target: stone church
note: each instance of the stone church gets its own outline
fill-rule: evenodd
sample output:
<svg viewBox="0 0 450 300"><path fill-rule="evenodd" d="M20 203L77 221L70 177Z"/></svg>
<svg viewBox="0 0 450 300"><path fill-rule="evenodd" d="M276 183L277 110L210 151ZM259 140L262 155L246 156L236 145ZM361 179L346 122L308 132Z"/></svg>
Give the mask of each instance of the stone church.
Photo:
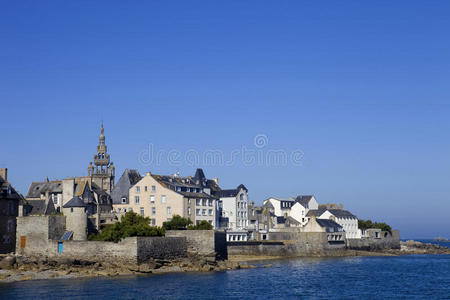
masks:
<svg viewBox="0 0 450 300"><path fill-rule="evenodd" d="M64 178L66 179L49 181L48 178L42 182L34 182L31 184L26 197L27 204L24 208L24 215L43 215L61 211L75 198L84 202L87 211L95 227L99 229L102 224L113 222L111 193L114 187L115 173L115 168L113 163L110 158L105 141L104 128L102 123L100 130L99 140L96 153L92 162L89 163L87 176Z"/></svg>

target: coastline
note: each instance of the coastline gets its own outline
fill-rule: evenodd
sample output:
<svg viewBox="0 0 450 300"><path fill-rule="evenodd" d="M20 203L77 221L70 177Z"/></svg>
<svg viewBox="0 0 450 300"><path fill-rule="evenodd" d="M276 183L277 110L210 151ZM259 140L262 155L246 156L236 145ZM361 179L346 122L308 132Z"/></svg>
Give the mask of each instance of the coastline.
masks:
<svg viewBox="0 0 450 300"><path fill-rule="evenodd" d="M420 255L426 254L443 255L450 255L450 248L444 247L434 244L423 243L415 241L401 242L401 249L391 249L375 251L347 250L336 255L287 256L262 256L240 255L229 256L228 260L220 261L207 257L194 257L172 260L153 260L140 265L126 266L119 264L107 264L95 262L80 261L62 262L50 261L44 258L30 258L7 256L3 258L0 273L0 284L22 281L33 280L63 279L129 276L139 276L151 274L214 272L219 272L242 269L271 267L270 261L284 259L315 258L325 258L383 256ZM261 266L250 264L257 261L268 263ZM5 263L7 259L11 260L8 267Z"/></svg>

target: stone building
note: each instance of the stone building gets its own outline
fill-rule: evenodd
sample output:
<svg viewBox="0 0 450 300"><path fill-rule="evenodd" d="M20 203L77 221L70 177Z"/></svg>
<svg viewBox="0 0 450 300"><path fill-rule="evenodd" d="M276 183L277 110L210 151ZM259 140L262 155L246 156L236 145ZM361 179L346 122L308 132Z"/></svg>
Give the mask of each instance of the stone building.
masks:
<svg viewBox="0 0 450 300"><path fill-rule="evenodd" d="M196 223L204 220L215 226L216 212L216 201L218 200L220 189L217 179L207 179L204 174L202 169L198 169L193 177L182 177L177 174L171 175L156 175L149 172L132 186L129 189L128 197L122 197L119 203L113 205L115 212L122 214L131 210L137 213L150 218L152 225L162 226L163 222L170 220L175 214L189 219Z"/></svg>
<svg viewBox="0 0 450 300"><path fill-rule="evenodd" d="M46 215L52 212L52 205L56 213L62 213L65 205L75 197L81 199L87 207L87 212L91 228L100 229L103 224L113 223L116 219L112 211L112 204L111 193L114 187L115 171L114 164L111 162L105 141L104 128L102 123L100 130L99 141L94 159L94 163L90 162L87 176L73 177L57 180L49 181L48 178L44 181L40 182L34 182L31 184L26 197L28 205L23 206L25 215Z"/></svg>
<svg viewBox="0 0 450 300"><path fill-rule="evenodd" d="M7 168L0 168L0 254L9 253L15 251L16 234L16 218L19 214L19 205L23 203L23 198L12 186L8 181L7 171L8 172Z"/></svg>

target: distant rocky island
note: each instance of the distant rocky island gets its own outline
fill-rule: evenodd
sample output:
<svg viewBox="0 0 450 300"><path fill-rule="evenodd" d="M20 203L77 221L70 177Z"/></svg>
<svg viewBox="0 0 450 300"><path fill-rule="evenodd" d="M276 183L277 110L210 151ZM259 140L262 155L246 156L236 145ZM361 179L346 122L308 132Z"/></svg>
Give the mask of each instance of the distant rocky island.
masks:
<svg viewBox="0 0 450 300"><path fill-rule="evenodd" d="M448 239L440 237L436 237L435 239L434 237L434 241L441 242L450 242L450 239Z"/></svg>

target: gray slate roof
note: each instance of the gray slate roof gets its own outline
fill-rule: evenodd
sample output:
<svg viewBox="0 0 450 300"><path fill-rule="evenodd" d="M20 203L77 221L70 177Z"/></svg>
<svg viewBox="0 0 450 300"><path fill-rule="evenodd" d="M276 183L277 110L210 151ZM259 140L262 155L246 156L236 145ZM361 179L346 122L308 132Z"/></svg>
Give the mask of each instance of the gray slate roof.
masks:
<svg viewBox="0 0 450 300"><path fill-rule="evenodd" d="M317 223L322 227L329 228L333 228L334 233L335 232L342 231L342 226L335 222L335 221L328 219L316 219Z"/></svg>
<svg viewBox="0 0 450 300"><path fill-rule="evenodd" d="M48 215L56 212L52 201L42 200L27 200L26 202L27 210L26 215Z"/></svg>
<svg viewBox="0 0 450 300"><path fill-rule="evenodd" d="M357 217L348 211L339 209L328 209L325 207L319 207L319 209L315 210L310 210L307 214L307 216L314 216L318 217L322 215L324 212L328 210L331 214L338 218L344 218L357 219Z"/></svg>
<svg viewBox="0 0 450 300"><path fill-rule="evenodd" d="M122 202L121 198L125 197L127 200L128 198L129 189L134 185L140 180L142 179L142 177L137 170L133 170L126 169L121 176L119 180L112 191L111 192L111 196L113 204L121 204Z"/></svg>
<svg viewBox="0 0 450 300"><path fill-rule="evenodd" d="M309 201L314 197L311 195L301 195L296 197L295 201L300 203L303 207L308 208L309 204Z"/></svg>
<svg viewBox="0 0 450 300"><path fill-rule="evenodd" d="M76 196L75 196L64 205L63 208L80 207L87 207L88 205L84 203L84 202L80 197Z"/></svg>
<svg viewBox="0 0 450 300"><path fill-rule="evenodd" d="M40 195L46 193L44 192L48 191L52 193L62 193L62 182L60 181L51 181L49 182L45 181L43 182L32 182L29 188L26 198L40 198Z"/></svg>
<svg viewBox="0 0 450 300"><path fill-rule="evenodd" d="M221 198L236 197L240 190L243 189L246 191L248 191L248 189L242 184L241 184L235 189L231 189L221 190L219 193L219 194Z"/></svg>

